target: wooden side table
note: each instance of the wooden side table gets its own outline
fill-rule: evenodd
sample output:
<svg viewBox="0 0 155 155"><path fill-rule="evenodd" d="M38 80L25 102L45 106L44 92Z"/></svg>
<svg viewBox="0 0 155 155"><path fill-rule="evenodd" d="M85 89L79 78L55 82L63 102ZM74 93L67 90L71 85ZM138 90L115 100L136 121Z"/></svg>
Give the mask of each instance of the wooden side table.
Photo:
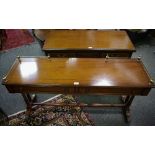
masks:
<svg viewBox="0 0 155 155"><path fill-rule="evenodd" d="M99 58L102 57L106 57L107 54L111 57L126 57L130 58L132 55L132 53L136 51L134 46L131 41L128 35L125 31L117 31L111 30L107 31L103 30L51 30L47 33L46 38L43 47L43 51L44 51L46 55L50 55L52 57L75 57L79 58L86 57L86 58L93 57Z"/></svg>
<svg viewBox="0 0 155 155"><path fill-rule="evenodd" d="M7 76L3 78L3 83L6 87L10 93L21 93L27 105L27 110L31 111L33 105L38 105L38 103L34 103L31 98L30 93L44 93L67 94L72 94L74 95L79 94L114 95L119 96L126 95L127 97L122 102L122 104L106 104L108 103L100 104L91 104L79 103L75 105L63 104L63 106L95 107L115 107L123 109L124 115L128 121L130 114L130 106L133 100L136 95L146 96L155 85L153 81L150 77L148 73L140 59L141 58L133 59L122 59L114 58L116 59L102 58L64 58L30 57L18 57L15 61ZM60 106L60 104L52 104L52 106Z"/></svg>

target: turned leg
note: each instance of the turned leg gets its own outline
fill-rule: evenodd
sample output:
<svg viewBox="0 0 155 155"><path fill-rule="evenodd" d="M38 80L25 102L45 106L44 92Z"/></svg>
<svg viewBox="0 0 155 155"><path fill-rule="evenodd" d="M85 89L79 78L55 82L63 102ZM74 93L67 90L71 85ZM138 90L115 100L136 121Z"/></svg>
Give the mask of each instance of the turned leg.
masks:
<svg viewBox="0 0 155 155"><path fill-rule="evenodd" d="M126 122L130 122L130 107L134 98L134 96L127 96L124 102L125 104L124 108L123 106L123 111Z"/></svg>

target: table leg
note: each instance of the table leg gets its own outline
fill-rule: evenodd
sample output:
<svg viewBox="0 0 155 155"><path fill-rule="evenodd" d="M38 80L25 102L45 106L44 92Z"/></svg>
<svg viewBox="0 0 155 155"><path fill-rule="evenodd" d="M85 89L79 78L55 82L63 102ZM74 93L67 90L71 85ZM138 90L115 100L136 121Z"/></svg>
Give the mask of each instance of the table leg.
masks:
<svg viewBox="0 0 155 155"><path fill-rule="evenodd" d="M125 118L126 122L129 122L130 120L130 107L134 98L134 96L127 96L124 102L125 104L124 108L123 106L123 111Z"/></svg>
<svg viewBox="0 0 155 155"><path fill-rule="evenodd" d="M34 93L31 97L31 95L27 93L22 93L22 95L27 106L27 111L30 112L31 112L32 108L32 105L36 98L36 96Z"/></svg>

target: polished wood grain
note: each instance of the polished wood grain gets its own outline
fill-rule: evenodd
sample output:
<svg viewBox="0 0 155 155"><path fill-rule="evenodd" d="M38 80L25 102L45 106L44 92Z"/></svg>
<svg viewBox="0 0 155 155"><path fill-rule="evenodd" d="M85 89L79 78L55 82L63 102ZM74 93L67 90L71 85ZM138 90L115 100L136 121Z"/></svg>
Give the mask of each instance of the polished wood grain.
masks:
<svg viewBox="0 0 155 155"><path fill-rule="evenodd" d="M130 40L126 32L124 31L117 31L111 30L113 31L93 30L51 30L47 35L46 41L45 41L43 49L46 50L53 48L51 49L92 49L90 48L97 49L114 49L112 50L120 49L135 50L135 48L131 41Z"/></svg>
<svg viewBox="0 0 155 155"><path fill-rule="evenodd" d="M102 30L53 30L49 31L46 37L43 48L47 56L49 54L54 57L57 56L57 57L61 56L76 57L105 57L106 53L111 54L111 52L113 56L120 56L131 57L132 53L135 52L135 48L126 32L125 31L121 31L107 30L108 31ZM125 54L122 56L123 52Z"/></svg>
<svg viewBox="0 0 155 155"><path fill-rule="evenodd" d="M36 57L29 58L27 57L21 57L16 59L14 64L6 77L3 81L3 84L8 88L10 92L40 92L63 93L67 93L94 94L122 94L147 95L149 91L153 85L150 81L151 80L147 72L142 63L139 59L115 59L93 58L87 58L89 59L81 58L58 58Z"/></svg>

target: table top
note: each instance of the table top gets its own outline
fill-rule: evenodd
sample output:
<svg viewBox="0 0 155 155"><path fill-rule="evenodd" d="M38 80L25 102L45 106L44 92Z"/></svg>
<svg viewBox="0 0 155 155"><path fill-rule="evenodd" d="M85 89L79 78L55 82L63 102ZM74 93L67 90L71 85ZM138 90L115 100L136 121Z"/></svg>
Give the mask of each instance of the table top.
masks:
<svg viewBox="0 0 155 155"><path fill-rule="evenodd" d="M124 50L135 51L135 48L130 39L128 35L125 31L124 31L104 30L50 30L47 34L46 38L44 43L43 50L68 50L69 53L69 50L94 50Z"/></svg>
<svg viewBox="0 0 155 155"><path fill-rule="evenodd" d="M94 87L92 86L101 87L141 87L150 88L153 84L150 83L150 78L145 68L140 60L136 59L119 59L114 58L110 59L98 58L58 58L36 57L21 57L16 59L12 67L3 81L3 85L26 85L59 86L83 86Z"/></svg>

